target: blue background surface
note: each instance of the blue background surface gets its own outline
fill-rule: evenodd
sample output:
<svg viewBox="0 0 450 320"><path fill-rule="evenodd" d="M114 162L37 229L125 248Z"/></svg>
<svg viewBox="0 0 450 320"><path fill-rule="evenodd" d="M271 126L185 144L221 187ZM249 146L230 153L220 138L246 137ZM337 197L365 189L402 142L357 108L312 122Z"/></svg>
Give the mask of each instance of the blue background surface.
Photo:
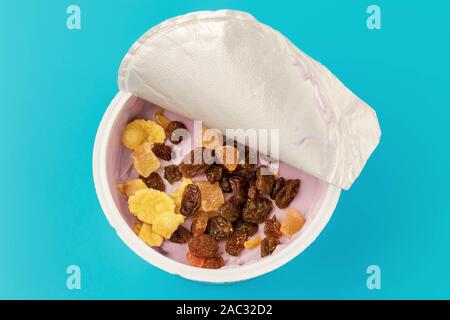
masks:
<svg viewBox="0 0 450 320"><path fill-rule="evenodd" d="M0 90L1 96L0 137L2 153L0 160L0 298L299 298L450 298L450 216L448 155L449 137L450 24L448 20L450 5L443 1L331 1L242 1L180 1L86 1L2 1L0 7ZM238 9L250 12L263 22L282 32L304 51L330 68L344 83L376 109L383 132L381 143L358 180L349 192L344 192L330 223L315 243L300 256L278 270L256 279L231 285L212 285L190 282L156 269L138 257L118 238L101 211L94 189L91 170L92 149L96 130L105 109L117 91L116 79L119 63L131 44L149 28L167 18L196 10L222 8ZM382 30L368 30L366 26L366 7L371 4L380 5L382 12ZM382 273L382 290L368 290L366 286L366 267L372 264L380 265ZM74 3L82 8L82 30L66 29L66 7ZM82 272L82 290L66 289L66 266L78 264Z"/></svg>

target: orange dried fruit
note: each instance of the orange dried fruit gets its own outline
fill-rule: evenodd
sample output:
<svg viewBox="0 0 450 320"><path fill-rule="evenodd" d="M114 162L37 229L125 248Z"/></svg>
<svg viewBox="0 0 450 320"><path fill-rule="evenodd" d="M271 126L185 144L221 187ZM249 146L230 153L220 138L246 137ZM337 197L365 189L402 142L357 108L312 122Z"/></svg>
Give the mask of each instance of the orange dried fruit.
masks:
<svg viewBox="0 0 450 320"><path fill-rule="evenodd" d="M262 241L261 237L257 235L253 238L249 240L244 243L245 248L249 249L253 249L260 245L261 241Z"/></svg>
<svg viewBox="0 0 450 320"><path fill-rule="evenodd" d="M206 258L201 258L194 255L190 252L188 252L187 255L187 260L189 265L196 267L202 268L205 262Z"/></svg>
<svg viewBox="0 0 450 320"><path fill-rule="evenodd" d="M206 212L213 211L217 211L221 207L224 202L224 197L221 189L218 182L212 184L207 181L201 181L196 183L196 184L200 190L201 196L201 206L200 210Z"/></svg>
<svg viewBox="0 0 450 320"><path fill-rule="evenodd" d="M216 148L215 149L215 155L218 161L224 165L229 171L233 171L237 168L239 160L239 150L236 148L232 146L224 145L226 146L220 146Z"/></svg>
<svg viewBox="0 0 450 320"><path fill-rule="evenodd" d="M132 196L133 195L138 191L143 189L147 189L147 187L144 182L140 179L132 179L134 180L127 181L121 184L117 185L118 190L122 193L128 197Z"/></svg>
<svg viewBox="0 0 450 320"><path fill-rule="evenodd" d="M214 129L202 128L200 138L201 146L212 150L216 149L218 147L223 145L222 138L218 131Z"/></svg>
<svg viewBox="0 0 450 320"><path fill-rule="evenodd" d="M155 122L163 128L165 129L170 122L172 121L168 119L168 118L164 116L164 110L162 109L160 109L155 112L154 117Z"/></svg>
<svg viewBox="0 0 450 320"><path fill-rule="evenodd" d="M281 232L285 235L289 237L290 237L299 231L300 231L303 226L305 222L305 220L302 215L301 215L295 210L291 208L289 208L286 215L281 224Z"/></svg>
<svg viewBox="0 0 450 320"><path fill-rule="evenodd" d="M160 167L160 162L152 150L152 144L148 142L145 142L133 151L132 156L133 164L136 171L142 176L146 178L153 172Z"/></svg>

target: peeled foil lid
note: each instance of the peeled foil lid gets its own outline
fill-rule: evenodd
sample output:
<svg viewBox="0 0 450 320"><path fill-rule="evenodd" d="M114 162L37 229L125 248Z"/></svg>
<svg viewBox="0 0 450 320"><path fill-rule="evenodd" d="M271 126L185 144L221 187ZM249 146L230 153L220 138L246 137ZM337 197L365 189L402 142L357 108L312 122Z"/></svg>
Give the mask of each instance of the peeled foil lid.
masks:
<svg viewBox="0 0 450 320"><path fill-rule="evenodd" d="M207 127L224 131L231 128L252 129L279 129L279 160L339 187L347 190L359 175L367 160L378 144L381 134L375 111L343 85L328 69L301 51L279 32L259 22L249 14L237 11L222 10L195 12L167 20L146 32L131 48L121 63L118 82L121 89L193 120L202 120Z"/></svg>

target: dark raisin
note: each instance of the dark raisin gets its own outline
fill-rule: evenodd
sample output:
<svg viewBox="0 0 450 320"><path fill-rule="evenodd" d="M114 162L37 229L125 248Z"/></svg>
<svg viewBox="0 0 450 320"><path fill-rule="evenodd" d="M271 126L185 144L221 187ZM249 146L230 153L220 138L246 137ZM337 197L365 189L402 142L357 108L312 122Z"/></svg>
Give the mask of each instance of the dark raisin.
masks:
<svg viewBox="0 0 450 320"><path fill-rule="evenodd" d="M244 207L243 212L243 220L248 222L255 223L259 224L264 222L267 218L271 211L273 206L271 200L264 198L260 196L256 196L256 197L252 199L248 199Z"/></svg>
<svg viewBox="0 0 450 320"><path fill-rule="evenodd" d="M300 187L300 182L299 178L294 180L286 180L285 184L277 194L275 198L275 202L278 208L283 209L288 207L297 194Z"/></svg>
<svg viewBox="0 0 450 320"><path fill-rule="evenodd" d="M172 147L168 146L163 143L155 143L152 148L152 152L159 158L166 161L170 161L171 159L172 151Z"/></svg>
<svg viewBox="0 0 450 320"><path fill-rule="evenodd" d="M259 191L261 193L265 195L270 195L272 191L274 182L276 178L272 175L267 167L262 166L257 169L256 174L256 187Z"/></svg>
<svg viewBox="0 0 450 320"><path fill-rule="evenodd" d="M247 196L249 199L253 199L254 198L258 195L258 191L256 187L256 183L255 182L251 182L248 189Z"/></svg>
<svg viewBox="0 0 450 320"><path fill-rule="evenodd" d="M169 241L180 244L185 243L192 237L191 233L184 227L181 224L175 231L169 239Z"/></svg>
<svg viewBox="0 0 450 320"><path fill-rule="evenodd" d="M238 204L244 204L247 198L247 184L245 180L242 177L238 176L231 176L229 180L233 195L233 196Z"/></svg>
<svg viewBox="0 0 450 320"><path fill-rule="evenodd" d="M235 231L240 230L241 230L247 233L248 236L250 237L256 234L258 230L258 224L250 223L242 220L238 220L234 225L234 227Z"/></svg>
<svg viewBox="0 0 450 320"><path fill-rule="evenodd" d="M221 189L224 193L228 193L232 192L232 189L230 184L229 177L227 176L222 176L222 177L219 181L219 185Z"/></svg>
<svg viewBox="0 0 450 320"><path fill-rule="evenodd" d="M222 177L224 168L222 165L212 164L206 171L206 177L208 181L212 184L218 182Z"/></svg>
<svg viewBox="0 0 450 320"><path fill-rule="evenodd" d="M274 252L276 248L280 243L280 242L278 238L270 237L265 237L267 238L263 239L260 245L261 255L261 257L269 256L270 255Z"/></svg>
<svg viewBox="0 0 450 320"><path fill-rule="evenodd" d="M180 213L187 216L187 215L191 215L195 213L199 210L201 203L201 194L200 190L198 186L194 184L190 184L185 187L185 188L183 192L180 210Z"/></svg>
<svg viewBox="0 0 450 320"><path fill-rule="evenodd" d="M204 174L209 167L213 162L213 154L212 156L213 151L205 148L200 147L192 150L189 154L185 156L179 166L179 169L183 176L187 178L191 178L197 175Z"/></svg>
<svg viewBox="0 0 450 320"><path fill-rule="evenodd" d="M164 168L164 178L171 184L181 179L182 177L182 175L177 165L169 165Z"/></svg>
<svg viewBox="0 0 450 320"><path fill-rule="evenodd" d="M208 234L215 238L218 241L227 239L233 232L234 230L231 222L227 219L221 216L217 216L210 219L209 219L207 228Z"/></svg>
<svg viewBox="0 0 450 320"><path fill-rule="evenodd" d="M225 265L224 260L222 256L215 256L217 257L207 258L206 258L202 267L202 268L213 269L218 269L224 266Z"/></svg>
<svg viewBox="0 0 450 320"><path fill-rule="evenodd" d="M155 189L164 192L165 190L165 186L163 181L161 177L158 173L154 172L153 172L146 178L142 176L140 176L140 178L146 185L149 188Z"/></svg>
<svg viewBox="0 0 450 320"><path fill-rule="evenodd" d="M278 238L282 235L280 230L281 228L281 224L277 219L275 215L273 217L265 222L264 231L265 235L268 237L273 237Z"/></svg>
<svg viewBox="0 0 450 320"><path fill-rule="evenodd" d="M256 179L256 175L254 171L250 168L239 168L232 172L233 177L234 176L238 176L242 178L248 183L254 182Z"/></svg>
<svg viewBox="0 0 450 320"><path fill-rule="evenodd" d="M212 258L216 256L218 251L218 243L212 236L205 234L190 238L188 242L189 251L195 256L202 258Z"/></svg>
<svg viewBox="0 0 450 320"><path fill-rule="evenodd" d="M285 179L282 177L280 177L275 180L272 191L270 195L272 199L275 199L277 194L283 188L285 184Z"/></svg>
<svg viewBox="0 0 450 320"><path fill-rule="evenodd" d="M244 249L244 244L247 238L247 234L246 232L241 230L242 231L235 231L230 238L226 241L225 246L225 251L232 256L239 256L240 254Z"/></svg>
<svg viewBox="0 0 450 320"><path fill-rule="evenodd" d="M242 210L239 204L235 201L234 197L231 197L220 206L218 210L219 214L230 221L233 222L237 220L241 217L241 212Z"/></svg>
<svg viewBox="0 0 450 320"><path fill-rule="evenodd" d="M183 137L186 133L186 127L182 122L176 121L171 121L167 126L165 130L167 138L168 138L170 142L174 144L178 144L182 142L183 141Z"/></svg>
<svg viewBox="0 0 450 320"><path fill-rule="evenodd" d="M209 218L209 217L208 213L204 212L198 212L196 213L192 220L191 229L193 236L197 236L202 234L205 233L207 226Z"/></svg>

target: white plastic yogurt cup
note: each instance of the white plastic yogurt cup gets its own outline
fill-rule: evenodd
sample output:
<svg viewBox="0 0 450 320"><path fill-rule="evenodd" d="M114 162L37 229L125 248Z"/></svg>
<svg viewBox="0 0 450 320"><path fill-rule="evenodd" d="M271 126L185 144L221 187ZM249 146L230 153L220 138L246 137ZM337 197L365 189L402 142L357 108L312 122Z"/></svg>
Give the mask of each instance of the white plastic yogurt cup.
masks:
<svg viewBox="0 0 450 320"><path fill-rule="evenodd" d="M291 239L285 247L280 250L275 251L273 255L261 259L252 263L214 270L193 267L170 258L148 246L132 232L133 217L128 213L119 199L117 188L116 166L120 159L120 153L117 149L124 123L135 117L138 110L133 102L138 99L131 94L120 90L108 107L99 126L94 145L93 160L93 174L97 195L104 213L108 220L119 236L134 252L149 263L167 272L192 280L213 283L225 283L246 280L265 274L283 265L304 251L317 237L327 224L337 204L340 194L340 189L332 185L321 182L320 193L309 207L306 222L301 231Z"/></svg>

